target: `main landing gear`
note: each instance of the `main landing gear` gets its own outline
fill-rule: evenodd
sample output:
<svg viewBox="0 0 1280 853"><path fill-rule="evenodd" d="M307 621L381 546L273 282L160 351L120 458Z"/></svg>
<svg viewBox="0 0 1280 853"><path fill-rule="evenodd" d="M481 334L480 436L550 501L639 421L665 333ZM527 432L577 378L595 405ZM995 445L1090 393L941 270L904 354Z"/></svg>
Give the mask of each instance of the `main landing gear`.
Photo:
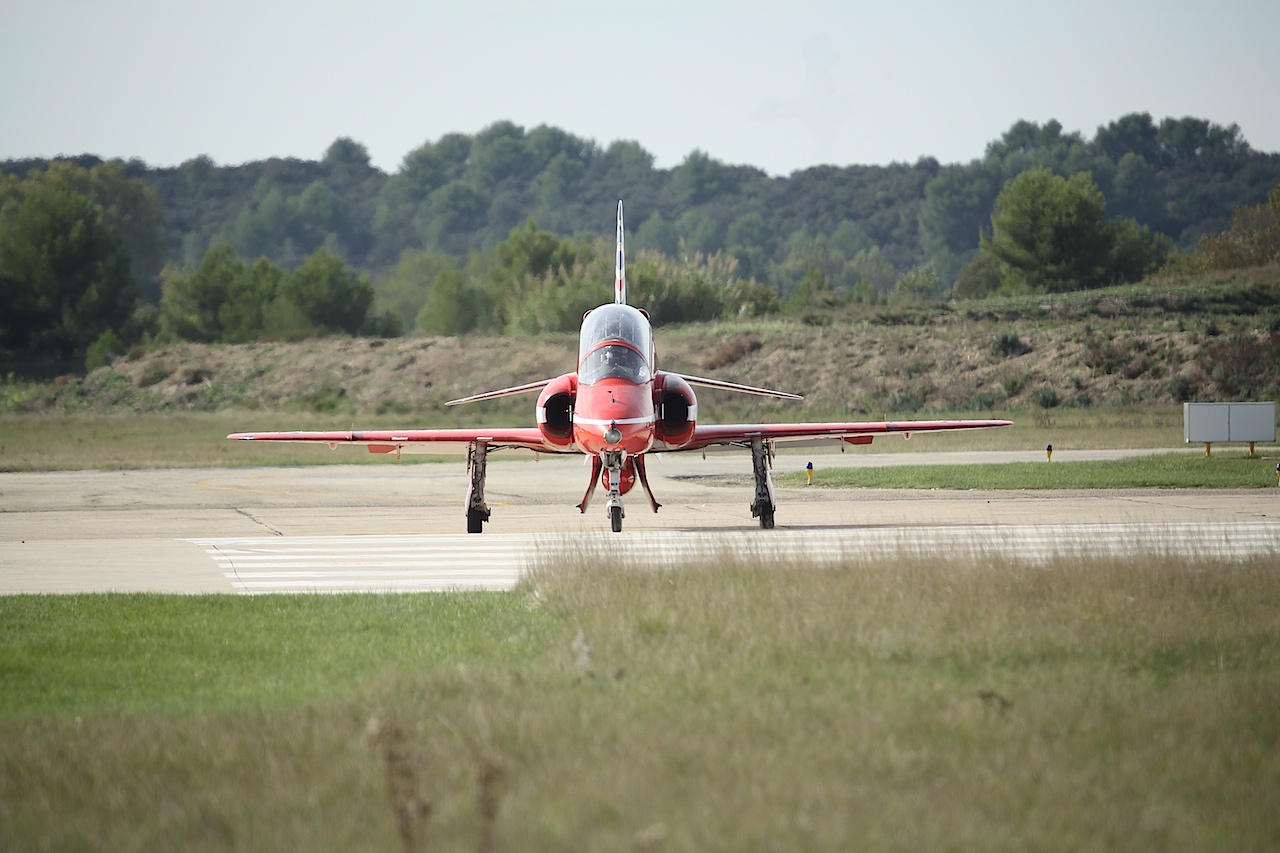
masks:
<svg viewBox="0 0 1280 853"><path fill-rule="evenodd" d="M481 441L470 446L468 454L468 467L470 479L466 500L467 533L482 533L483 524L489 520L491 511L484 501L484 490L486 471L487 445Z"/></svg>
<svg viewBox="0 0 1280 853"><path fill-rule="evenodd" d="M770 473L772 453L772 446L757 438L751 441L752 458L755 483L755 494L751 507L752 517L758 517L761 529L774 529L774 512L776 507L774 491Z"/></svg>

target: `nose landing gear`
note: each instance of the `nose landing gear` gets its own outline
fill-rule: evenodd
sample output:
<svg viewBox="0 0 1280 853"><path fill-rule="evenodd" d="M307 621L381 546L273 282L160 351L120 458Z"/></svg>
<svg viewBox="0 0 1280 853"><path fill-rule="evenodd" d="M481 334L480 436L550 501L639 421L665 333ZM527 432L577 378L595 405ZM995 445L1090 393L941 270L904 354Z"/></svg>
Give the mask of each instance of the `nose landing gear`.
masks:
<svg viewBox="0 0 1280 853"><path fill-rule="evenodd" d="M620 485L622 481L622 471L625 455L623 451L604 451L601 455L603 466L607 469L609 476L609 494L606 506L610 516L612 532L617 533L622 531L622 519L626 516L621 498Z"/></svg>

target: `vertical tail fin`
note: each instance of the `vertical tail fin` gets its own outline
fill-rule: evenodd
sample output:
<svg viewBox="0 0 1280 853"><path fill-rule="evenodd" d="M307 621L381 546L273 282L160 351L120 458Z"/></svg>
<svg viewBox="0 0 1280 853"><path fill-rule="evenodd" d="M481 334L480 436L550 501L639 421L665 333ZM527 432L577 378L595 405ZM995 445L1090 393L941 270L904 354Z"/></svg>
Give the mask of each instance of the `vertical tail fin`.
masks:
<svg viewBox="0 0 1280 853"><path fill-rule="evenodd" d="M627 304L625 276L624 241L623 208L621 199L618 205L617 220L616 269L615 284L615 304Z"/></svg>

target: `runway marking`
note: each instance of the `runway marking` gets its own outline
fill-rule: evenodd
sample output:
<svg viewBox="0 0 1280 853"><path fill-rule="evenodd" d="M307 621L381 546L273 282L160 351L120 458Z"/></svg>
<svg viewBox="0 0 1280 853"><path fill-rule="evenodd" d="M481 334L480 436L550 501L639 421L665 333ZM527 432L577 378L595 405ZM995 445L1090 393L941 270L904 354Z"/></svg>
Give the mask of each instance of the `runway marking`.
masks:
<svg viewBox="0 0 1280 853"><path fill-rule="evenodd" d="M626 566L675 568L705 559L776 559L833 567L852 559L905 554L918 556L989 555L1040 563L1055 557L1125 556L1150 553L1233 560L1259 556L1280 557L1280 521L1227 523L900 526L736 531L665 530L580 535L526 534L359 536L190 539L218 564L233 591L248 594L287 592L396 592L456 590L510 590L534 564L581 555Z"/></svg>

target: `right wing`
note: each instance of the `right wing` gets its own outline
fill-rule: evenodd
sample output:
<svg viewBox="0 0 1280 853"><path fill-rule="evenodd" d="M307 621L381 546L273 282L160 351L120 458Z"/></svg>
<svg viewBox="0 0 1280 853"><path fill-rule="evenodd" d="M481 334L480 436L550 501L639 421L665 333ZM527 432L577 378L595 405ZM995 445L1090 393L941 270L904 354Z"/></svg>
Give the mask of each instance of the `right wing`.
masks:
<svg viewBox="0 0 1280 853"><path fill-rule="evenodd" d="M487 444L491 451L506 448L515 448L550 453L562 453L566 451L545 442L538 428L503 428L489 429L462 428L448 429L253 432L237 433L226 436L230 440L265 442L290 442L326 444L333 450L340 445L366 445L371 453L438 453L465 450L474 444Z"/></svg>
<svg viewBox="0 0 1280 853"><path fill-rule="evenodd" d="M667 371L668 375L676 375L691 385L730 390L742 393L781 398L786 399L803 400L803 396L791 393L708 378L700 377L679 373L674 373Z"/></svg>

